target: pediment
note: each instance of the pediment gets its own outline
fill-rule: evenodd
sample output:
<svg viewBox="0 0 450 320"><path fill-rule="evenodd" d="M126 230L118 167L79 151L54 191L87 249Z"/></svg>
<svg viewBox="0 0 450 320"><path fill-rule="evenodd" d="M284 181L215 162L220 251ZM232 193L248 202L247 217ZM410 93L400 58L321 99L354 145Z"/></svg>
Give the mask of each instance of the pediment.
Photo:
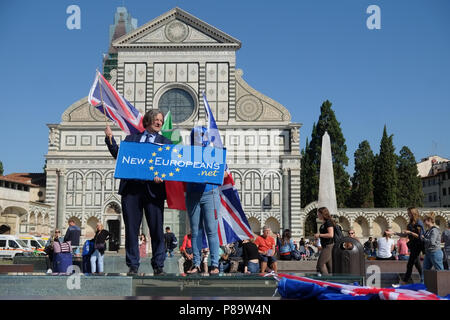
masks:
<svg viewBox="0 0 450 320"><path fill-rule="evenodd" d="M211 47L239 49L241 45L240 41L232 37L186 12L178 8L175 8L126 35L125 35L113 42L115 48L158 48L185 47Z"/></svg>
<svg viewBox="0 0 450 320"><path fill-rule="evenodd" d="M105 121L105 116L98 110L90 105L88 101L88 97L84 97L76 102L66 109L62 116L62 122L94 122Z"/></svg>

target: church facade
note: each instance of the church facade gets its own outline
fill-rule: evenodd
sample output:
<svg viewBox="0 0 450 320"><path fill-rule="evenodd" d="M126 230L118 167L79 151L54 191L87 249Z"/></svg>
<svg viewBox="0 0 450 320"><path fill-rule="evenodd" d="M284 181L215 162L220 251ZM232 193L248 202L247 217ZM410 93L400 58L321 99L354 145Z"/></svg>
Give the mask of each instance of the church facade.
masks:
<svg viewBox="0 0 450 320"><path fill-rule="evenodd" d="M252 88L243 78L243 71L236 68L236 52L241 46L240 41L182 10L175 8L140 27L114 40L112 46L117 54L117 69L109 71L111 84L143 114L150 109L160 109L164 112L171 111L175 127L179 129L184 143L189 143L189 133L194 126L205 123L205 114L201 92L205 92L220 131L224 145L227 149L227 162L240 193L243 208L254 232L259 233L263 225L269 225L275 233L284 228L291 228L295 237L303 236L303 229L300 202L300 123L292 123L290 113L284 106ZM101 221L108 230L121 234L121 245L124 246L124 227L121 214L120 197L117 193L118 181L114 179L115 160L110 155L104 142L105 117L92 107L85 96L63 111L61 122L57 124L49 124L49 144L47 156L47 179L46 202L50 207L50 218L53 226L64 228L69 218L73 218L82 229L82 235L87 238L93 235L96 223ZM185 213L165 208L165 225L170 226L178 238L188 232L188 220ZM112 127L116 140L124 140L125 134L117 127Z"/></svg>
<svg viewBox="0 0 450 320"><path fill-rule="evenodd" d="M242 46L240 41L179 8L175 8L137 28L126 10L117 11L115 27L109 31L112 41L104 70L105 75L123 96L143 113L152 109L161 109L164 113L171 111L175 128L179 129L184 143L189 144L189 132L195 125L206 124L202 95L205 92L220 131L224 145L227 149L227 162L240 194L242 205L253 231L258 234L264 225L269 225L274 233L286 228L291 229L295 240L305 236L305 224L308 215L317 208L317 201L301 208L300 202L300 123L293 122L287 108L252 88L244 79L244 72L236 68L236 52ZM60 123L48 125L49 133L46 173L45 215L52 229L56 227L65 230L70 217L81 227L83 239L93 237L97 222L101 222L120 239L119 245L124 246L124 226L122 220L120 197L117 193L119 181L114 179L115 160L110 156L104 141L105 124L111 125L116 139L120 143L126 135L88 103L86 96L64 110ZM408 219L405 208L338 208L337 219L344 230L354 229L358 238L364 240L371 236L380 238L386 227L398 231L405 230ZM190 229L186 212L165 208L164 225L169 226L179 239ZM32 214L25 209L17 212L0 204L0 215L13 214L25 224L34 222ZM441 230L445 229L450 218L450 208L433 208L437 216L437 223ZM420 209L422 214L427 213L428 209ZM143 223L143 232L147 232Z"/></svg>

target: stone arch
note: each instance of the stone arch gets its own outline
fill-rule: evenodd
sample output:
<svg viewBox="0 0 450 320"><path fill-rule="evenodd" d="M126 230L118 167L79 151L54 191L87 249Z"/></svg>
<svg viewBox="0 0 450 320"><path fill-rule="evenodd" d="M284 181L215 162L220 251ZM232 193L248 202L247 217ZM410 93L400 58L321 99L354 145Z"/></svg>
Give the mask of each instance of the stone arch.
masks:
<svg viewBox="0 0 450 320"><path fill-rule="evenodd" d="M122 212L121 205L116 201L110 201L104 206L103 211L106 214L121 214Z"/></svg>
<svg viewBox="0 0 450 320"><path fill-rule="evenodd" d="M42 233L45 235L50 235L50 218L48 213L45 213L43 220L44 224L44 227Z"/></svg>
<svg viewBox="0 0 450 320"><path fill-rule="evenodd" d="M402 215L398 215L392 220L391 224L391 228L393 232L397 232L399 233L406 229L408 222L407 218L406 218Z"/></svg>
<svg viewBox="0 0 450 320"><path fill-rule="evenodd" d="M357 216L354 220L352 227L352 229L355 230L355 236L361 239L364 238L368 238L370 235L369 223L367 219L363 216Z"/></svg>
<svg viewBox="0 0 450 320"><path fill-rule="evenodd" d="M248 220L250 227L253 233L259 235L261 234L261 226L260 222L256 217L252 216L253 217L249 217Z"/></svg>
<svg viewBox="0 0 450 320"><path fill-rule="evenodd" d="M264 224L266 226L270 227L272 232L272 233L277 234L275 233L280 232L280 223L275 217L271 216L272 217L267 218Z"/></svg>
<svg viewBox="0 0 450 320"><path fill-rule="evenodd" d="M340 215L337 220L338 220L339 225L341 226L344 232L344 234L347 234L350 229L351 229L351 225L350 221L346 216L342 215Z"/></svg>
<svg viewBox="0 0 450 320"><path fill-rule="evenodd" d="M435 220L436 225L439 227L441 233L447 229L447 225L448 223L446 218L442 215L436 215Z"/></svg>
<svg viewBox="0 0 450 320"><path fill-rule="evenodd" d="M0 215L0 225L4 225L3 224L7 225L11 228L10 230L10 234L14 235L20 233L21 217L26 216L27 214L27 210L21 207L11 206L10 207L6 207L2 213Z"/></svg>
<svg viewBox="0 0 450 320"><path fill-rule="evenodd" d="M37 216L35 211L31 211L33 212L30 212L28 220L28 233L35 233L37 228Z"/></svg>
<svg viewBox="0 0 450 320"><path fill-rule="evenodd" d="M94 216L92 216L87 219L85 229L84 227L85 234L85 238L88 239L92 239L95 235L97 224L99 222L100 222L98 218Z"/></svg>
<svg viewBox="0 0 450 320"><path fill-rule="evenodd" d="M78 214L77 214L75 214L73 215L68 218L67 219L66 223L68 226L68 221L71 219L73 219L76 225L81 228L82 227L81 216L80 218Z"/></svg>
<svg viewBox="0 0 450 320"><path fill-rule="evenodd" d="M305 215L308 215L311 211L319 209L318 208L318 203L319 202L315 201L310 203L305 207L305 210L304 208Z"/></svg>
<svg viewBox="0 0 450 320"><path fill-rule="evenodd" d="M383 215L379 215L373 220L372 225L372 236L377 238L381 238L382 237L385 230L388 229L389 225L389 223L385 216Z"/></svg>
<svg viewBox="0 0 450 320"><path fill-rule="evenodd" d="M43 216L42 212L38 212L36 218L36 227L35 234L41 234L44 225Z"/></svg>

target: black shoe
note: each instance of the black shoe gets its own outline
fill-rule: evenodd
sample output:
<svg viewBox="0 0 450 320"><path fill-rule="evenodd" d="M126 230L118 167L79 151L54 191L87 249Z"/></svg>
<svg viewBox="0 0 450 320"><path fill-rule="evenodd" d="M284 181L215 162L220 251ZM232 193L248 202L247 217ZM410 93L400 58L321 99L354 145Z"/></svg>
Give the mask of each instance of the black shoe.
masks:
<svg viewBox="0 0 450 320"><path fill-rule="evenodd" d="M166 274L163 270L162 268L158 268L154 270L154 275L157 276L157 275L160 276L166 275Z"/></svg>
<svg viewBox="0 0 450 320"><path fill-rule="evenodd" d="M138 268L134 267L130 267L129 270L128 275L137 275L138 273Z"/></svg>

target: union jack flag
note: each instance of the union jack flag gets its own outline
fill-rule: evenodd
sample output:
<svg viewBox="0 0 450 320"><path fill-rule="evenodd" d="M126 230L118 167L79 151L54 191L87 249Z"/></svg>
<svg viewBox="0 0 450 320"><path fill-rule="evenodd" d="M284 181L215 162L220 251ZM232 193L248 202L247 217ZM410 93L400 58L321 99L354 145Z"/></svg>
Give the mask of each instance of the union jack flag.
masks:
<svg viewBox="0 0 450 320"><path fill-rule="evenodd" d="M226 166L226 170L229 175L224 179L224 183L219 187L220 203L220 208L218 208L218 230L220 245L224 245L241 240L253 238L253 234L242 207L240 198L230 171L229 170L228 166ZM223 148L223 145L217 125L204 92L203 93L203 100L208 123L207 128L208 138L211 144L217 148ZM204 239L207 237L204 233Z"/></svg>
<svg viewBox="0 0 450 320"><path fill-rule="evenodd" d="M278 283L278 291L283 298L296 299L340 300L432 300L448 300L450 296L444 297L439 296L426 290L425 284L413 284L401 286L397 288L381 288L365 286L350 285L319 280L287 274L279 273L280 274L271 273L264 276L274 276Z"/></svg>
<svg viewBox="0 0 450 320"><path fill-rule="evenodd" d="M115 88L97 71L96 77L90 91L88 98L89 103L107 116L111 120L117 124L122 130L128 134L136 134L144 131L142 123L142 116L138 110L129 102L115 90Z"/></svg>

